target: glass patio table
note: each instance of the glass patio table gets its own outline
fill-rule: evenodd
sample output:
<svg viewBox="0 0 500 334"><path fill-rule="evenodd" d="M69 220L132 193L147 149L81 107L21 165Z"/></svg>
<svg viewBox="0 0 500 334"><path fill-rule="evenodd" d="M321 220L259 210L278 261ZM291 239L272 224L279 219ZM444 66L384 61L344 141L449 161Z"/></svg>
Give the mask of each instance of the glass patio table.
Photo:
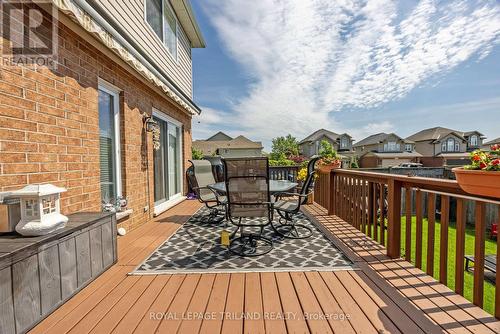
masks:
<svg viewBox="0 0 500 334"><path fill-rule="evenodd" d="M286 180L270 180L269 189L271 194L274 194L282 192L287 192L293 189L298 186L298 183L293 182ZM226 193L226 187L225 182L220 182L210 185L208 185L208 187L219 193L224 194Z"/></svg>

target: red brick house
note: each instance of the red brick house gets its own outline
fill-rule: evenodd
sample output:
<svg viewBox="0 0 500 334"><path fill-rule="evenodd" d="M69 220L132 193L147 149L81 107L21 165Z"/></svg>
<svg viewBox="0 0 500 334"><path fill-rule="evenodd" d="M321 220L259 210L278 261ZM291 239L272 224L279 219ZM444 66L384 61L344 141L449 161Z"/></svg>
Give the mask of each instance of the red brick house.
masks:
<svg viewBox="0 0 500 334"><path fill-rule="evenodd" d="M124 1L102 0L70 0L50 2L58 16L54 19L57 48L54 55L57 66L20 65L5 61L16 44L16 35L3 33L2 38L3 51L0 78L0 191L16 189L30 183L50 183L67 188L62 198L61 207L64 214L80 211L102 211L102 201L112 201L121 196L128 200L128 210L120 215L119 224L128 229L134 228L182 200L186 188L184 173L191 154L191 118L201 111L193 101L191 48L204 47L204 42L188 0L144 0ZM153 149L153 134L146 130L145 122L152 115L161 129L158 150ZM14 24L20 12L12 11L7 14Z"/></svg>

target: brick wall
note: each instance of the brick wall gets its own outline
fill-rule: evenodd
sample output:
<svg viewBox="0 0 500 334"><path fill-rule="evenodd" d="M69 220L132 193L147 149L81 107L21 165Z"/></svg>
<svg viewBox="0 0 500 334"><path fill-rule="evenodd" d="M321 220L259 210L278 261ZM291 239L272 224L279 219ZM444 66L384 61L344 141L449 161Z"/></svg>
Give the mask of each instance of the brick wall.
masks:
<svg viewBox="0 0 500 334"><path fill-rule="evenodd" d="M98 77L102 78L121 89L120 103L122 166L122 180L123 194L129 199L129 208L133 208L134 213L120 224L127 228L134 228L150 219L153 209L153 158L151 134L143 132L143 114L151 114L153 106L183 123L184 169L191 154L191 116L185 114L172 102L100 52L88 42L63 25L59 23L59 67L55 70L43 68L0 66L0 191L20 188L29 183L51 183L69 189L62 197L62 209L65 214L78 211L100 211L98 102ZM150 210L144 213L144 207L149 205Z"/></svg>
<svg viewBox="0 0 500 334"><path fill-rule="evenodd" d="M439 157L422 157L418 160L420 160L420 163L422 163L424 167L441 167L444 165L444 161L443 158Z"/></svg>
<svg viewBox="0 0 500 334"><path fill-rule="evenodd" d="M359 159L359 164L360 168L374 168L379 166L379 160L377 157L373 156L364 156L360 158Z"/></svg>

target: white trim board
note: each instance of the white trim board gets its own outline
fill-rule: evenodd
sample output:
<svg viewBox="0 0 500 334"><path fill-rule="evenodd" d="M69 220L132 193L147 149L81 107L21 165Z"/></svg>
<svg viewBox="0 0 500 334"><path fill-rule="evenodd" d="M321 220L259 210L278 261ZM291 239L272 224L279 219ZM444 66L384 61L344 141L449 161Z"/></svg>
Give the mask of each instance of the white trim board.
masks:
<svg viewBox="0 0 500 334"><path fill-rule="evenodd" d="M154 216L155 217L159 215L173 207L178 204L182 202L186 199L186 196L177 196L160 204L154 206L154 210L153 214Z"/></svg>

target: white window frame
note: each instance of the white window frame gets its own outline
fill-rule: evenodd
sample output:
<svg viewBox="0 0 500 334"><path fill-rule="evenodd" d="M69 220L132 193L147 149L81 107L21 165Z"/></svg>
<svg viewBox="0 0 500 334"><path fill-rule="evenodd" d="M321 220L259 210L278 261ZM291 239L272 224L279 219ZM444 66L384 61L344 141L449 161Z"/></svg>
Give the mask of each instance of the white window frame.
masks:
<svg viewBox="0 0 500 334"><path fill-rule="evenodd" d="M479 145L478 136L476 135L472 135L470 138L470 145L474 147L475 147Z"/></svg>
<svg viewBox="0 0 500 334"><path fill-rule="evenodd" d="M346 137L342 137L340 141L341 147L342 148L348 148L349 144L348 143L348 138Z"/></svg>
<svg viewBox="0 0 500 334"><path fill-rule="evenodd" d="M120 96L121 89L104 80L100 78L98 80L98 90L101 90L113 96L114 101L113 105L114 119L114 134L116 143L115 148L115 156L116 164L115 168L116 182L116 196L118 197L122 196L121 158L121 147L120 124Z"/></svg>
<svg viewBox="0 0 500 334"><path fill-rule="evenodd" d="M394 152L398 150L398 146L396 145L398 145L396 141L388 141L387 144L387 151L392 152Z"/></svg>
<svg viewBox="0 0 500 334"><path fill-rule="evenodd" d="M179 170L180 188L180 193L179 193L168 199L164 202L156 205L154 205L154 215L156 216L171 208L185 199L185 196L182 195L184 187L184 172L183 137L183 123L167 115L160 110L153 107L152 112L153 116L164 121L172 124L180 129L179 138L179 160L180 166Z"/></svg>
<svg viewBox="0 0 500 334"><path fill-rule="evenodd" d="M454 152L455 150L455 140L452 138L447 138L446 140L446 144L447 152ZM453 143L451 149L450 148L450 143Z"/></svg>
<svg viewBox="0 0 500 334"><path fill-rule="evenodd" d="M405 144L405 151L408 152L412 152L413 148L412 149L412 144Z"/></svg>
<svg viewBox="0 0 500 334"><path fill-rule="evenodd" d="M168 53L177 64L179 59L178 54L178 48L179 40L178 36L179 32L179 22L176 14L171 5L169 0L161 0L162 12L162 39L158 36L152 27L147 20L147 12L146 8L147 4L147 0L144 0L144 6L143 11L144 17L144 21L146 25L150 30L156 39L161 42L163 46L167 49ZM166 26L165 10L167 5L169 9L172 12L176 22L176 27L175 34L176 44L175 57L165 43L165 24Z"/></svg>

